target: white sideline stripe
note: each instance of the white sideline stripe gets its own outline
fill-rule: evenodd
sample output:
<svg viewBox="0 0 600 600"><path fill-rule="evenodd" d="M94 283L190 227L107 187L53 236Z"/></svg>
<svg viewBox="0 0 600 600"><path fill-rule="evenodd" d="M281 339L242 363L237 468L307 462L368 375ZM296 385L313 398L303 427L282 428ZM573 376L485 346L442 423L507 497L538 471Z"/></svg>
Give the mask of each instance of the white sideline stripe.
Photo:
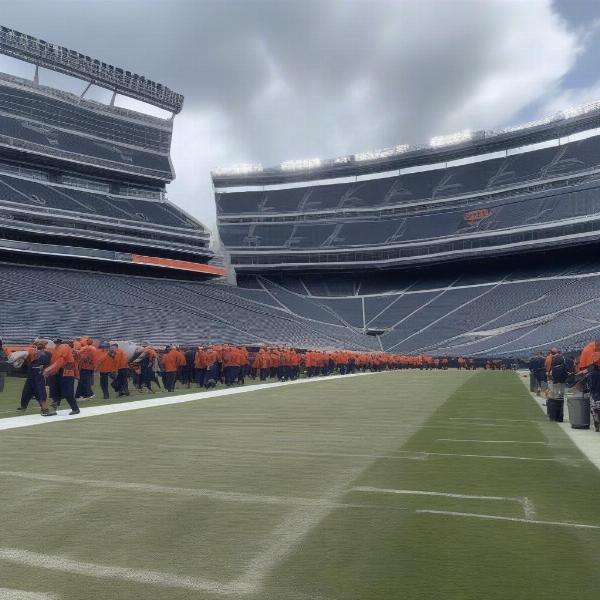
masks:
<svg viewBox="0 0 600 600"><path fill-rule="evenodd" d="M74 560L64 557L39 553L13 548L0 548L0 560L36 568L42 568L67 573L71 575L80 575L98 578L123 580L141 584L178 588L196 591L204 591L219 594L249 593L255 590L241 586L236 583L223 583L186 576L172 574L155 571L95 564Z"/></svg>
<svg viewBox="0 0 600 600"><path fill-rule="evenodd" d="M135 401L126 401L121 403L91 407L83 406L79 415L69 416L65 413L52 417L43 417L39 415L29 415L0 419L0 431L26 427L44 425L90 417L136 410L140 409L171 405L224 396L246 393L261 390L293 385L337 380L341 378L351 378L379 374L370 372L341 375L334 375L325 377L305 378L293 381L258 384L235 388L200 392L181 395L161 397Z"/></svg>
<svg viewBox="0 0 600 600"><path fill-rule="evenodd" d="M492 440L470 439L439 438L435 441L452 442L467 442L482 443L505 444L527 444L548 445L548 443L540 441L531 441L509 440Z"/></svg>
<svg viewBox="0 0 600 600"><path fill-rule="evenodd" d="M487 520L506 521L529 524L565 527L600 530L600 525L594 525L590 524L540 520L492 515L439 510L423 509L417 509L416 514L425 514L460 517L471 518L475 518Z"/></svg>
<svg viewBox="0 0 600 600"><path fill-rule="evenodd" d="M532 501L526 497L511 497L465 494L430 491L414 490L394 489L380 488L365 486L353 487L352 491L357 491L361 492L406 495L443 497L458 499L469 499L514 502L518 503L522 508L526 519L531 520L536 516L535 507Z"/></svg>
<svg viewBox="0 0 600 600"><path fill-rule="evenodd" d="M0 588L0 600L58 600L58 597L53 594L34 592L5 588Z"/></svg>

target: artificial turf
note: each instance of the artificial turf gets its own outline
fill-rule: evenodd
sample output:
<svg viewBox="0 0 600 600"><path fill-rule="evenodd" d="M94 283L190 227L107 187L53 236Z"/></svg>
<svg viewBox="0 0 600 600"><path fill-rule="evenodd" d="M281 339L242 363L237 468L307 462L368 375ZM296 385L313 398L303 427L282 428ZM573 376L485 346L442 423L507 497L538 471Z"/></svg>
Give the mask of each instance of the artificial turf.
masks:
<svg viewBox="0 0 600 600"><path fill-rule="evenodd" d="M404 371L270 389L188 403L0 432L0 502L4 519L0 539L0 590L24 590L59 599L211 599L216 598L348 600L395 599L562 599L595 597L600 586L600 529L579 529L533 521L600 525L597 502L600 497L600 474L579 452L560 429L546 420L514 373L428 372ZM467 516L416 512L424 509L495 517L489 521ZM525 496L535 512L524 517L522 500ZM486 498L420 495L424 491ZM410 494L396 494L380 490L409 490Z"/></svg>

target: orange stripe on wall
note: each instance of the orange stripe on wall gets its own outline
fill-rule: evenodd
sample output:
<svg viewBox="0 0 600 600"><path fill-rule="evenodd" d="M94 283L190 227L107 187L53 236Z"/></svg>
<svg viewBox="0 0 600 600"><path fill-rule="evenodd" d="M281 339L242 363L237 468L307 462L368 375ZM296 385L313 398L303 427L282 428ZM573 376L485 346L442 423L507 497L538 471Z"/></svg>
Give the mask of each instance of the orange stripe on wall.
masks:
<svg viewBox="0 0 600 600"><path fill-rule="evenodd" d="M132 262L139 264L144 264L169 268L196 272L214 275L224 276L226 273L225 269L204 264L172 259L146 256L133 254L132 257Z"/></svg>

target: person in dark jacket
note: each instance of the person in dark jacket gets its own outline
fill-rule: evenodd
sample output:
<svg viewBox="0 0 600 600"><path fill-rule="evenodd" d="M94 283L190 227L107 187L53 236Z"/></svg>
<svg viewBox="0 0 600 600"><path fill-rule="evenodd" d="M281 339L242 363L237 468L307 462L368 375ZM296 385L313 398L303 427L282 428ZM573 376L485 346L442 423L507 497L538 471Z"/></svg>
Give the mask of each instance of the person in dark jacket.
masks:
<svg viewBox="0 0 600 600"><path fill-rule="evenodd" d="M35 398L40 407L42 416L53 416L57 414L55 408L48 408L46 385L45 378L43 374L44 369L50 365L51 357L51 353L46 350L47 342L35 340L32 347L24 361L24 367L27 373L21 395L20 406L16 409L19 411L26 411L32 398Z"/></svg>
<svg viewBox="0 0 600 600"><path fill-rule="evenodd" d="M539 396L547 390L547 376L544 357L542 356L541 352L537 352L529 362L529 368L535 379L537 385L535 391Z"/></svg>
<svg viewBox="0 0 600 600"><path fill-rule="evenodd" d="M557 348L551 348L551 358L549 362L549 367L548 376L551 381L550 394L551 397L558 400L564 400L566 383L571 369L568 361Z"/></svg>

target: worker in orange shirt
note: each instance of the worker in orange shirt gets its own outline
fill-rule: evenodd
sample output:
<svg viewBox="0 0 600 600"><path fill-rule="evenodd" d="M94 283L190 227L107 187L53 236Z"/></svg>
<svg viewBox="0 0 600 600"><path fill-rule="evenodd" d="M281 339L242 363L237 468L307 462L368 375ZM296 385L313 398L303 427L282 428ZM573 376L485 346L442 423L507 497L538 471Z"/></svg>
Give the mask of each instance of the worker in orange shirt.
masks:
<svg viewBox="0 0 600 600"><path fill-rule="evenodd" d="M207 389L215 386L219 378L219 368L218 355L214 347L208 346L204 352L204 358L206 365L206 373L204 381L204 384Z"/></svg>
<svg viewBox="0 0 600 600"><path fill-rule="evenodd" d="M43 373L45 377L51 377L51 387L52 407L57 410L62 399L65 399L71 408L69 415L75 415L81 413L75 398L75 389L74 385L75 375L75 360L72 349L69 344L65 343L61 339L57 339L51 356L50 365L44 369Z"/></svg>
<svg viewBox="0 0 600 600"><path fill-rule="evenodd" d="M239 350L232 346L226 346L223 353L223 365L224 383L228 386L234 385L232 384L238 380L241 357Z"/></svg>
<svg viewBox="0 0 600 600"><path fill-rule="evenodd" d="M140 368L140 373L138 383L138 392L142 392L145 386L151 393L155 392L152 388L152 381L156 382L160 389L160 385L154 374L154 365L158 355L156 351L147 343L142 343L143 348L142 352L135 362L139 362Z"/></svg>
<svg viewBox="0 0 600 600"><path fill-rule="evenodd" d="M91 399L95 396L92 389L93 375L97 349L94 347L92 339L88 337L81 338L80 347L78 353L79 375L79 382L75 398L87 400Z"/></svg>
<svg viewBox="0 0 600 600"><path fill-rule="evenodd" d="M239 384L244 385L245 381L245 377L249 374L250 367L249 362L249 354L246 347L242 346L237 349L239 360L239 368L238 375L237 379Z"/></svg>
<svg viewBox="0 0 600 600"><path fill-rule="evenodd" d="M100 384L103 394L103 399L109 399L109 376L116 372L114 360L117 348L117 346L110 347L107 342L101 342L96 354L95 365L95 370L100 374Z"/></svg>
<svg viewBox="0 0 600 600"><path fill-rule="evenodd" d="M129 387L129 361L127 355L123 349L119 348L117 344L112 344L111 349L114 354L114 358L113 358L116 375L112 383L113 390L118 393L118 397L126 396L130 396Z"/></svg>
<svg viewBox="0 0 600 600"><path fill-rule="evenodd" d="M260 348L255 357L254 361L254 365L261 381L266 381L269 375L270 363L270 358L268 353L264 348Z"/></svg>
<svg viewBox="0 0 600 600"><path fill-rule="evenodd" d="M578 375L587 373L587 387L590 393L593 404L600 403L600 340L593 340L586 345L582 350L577 366L577 371ZM596 416L594 413L594 422L596 426Z"/></svg>
<svg viewBox="0 0 600 600"><path fill-rule="evenodd" d="M194 357L194 380L198 387L203 387L204 385L207 368L205 351L202 347L198 347L195 352Z"/></svg>
<svg viewBox="0 0 600 600"><path fill-rule="evenodd" d="M162 361L163 380L164 386L167 392L174 392L178 369L181 364L181 358L176 348L171 345L166 345L164 353L162 357Z"/></svg>

